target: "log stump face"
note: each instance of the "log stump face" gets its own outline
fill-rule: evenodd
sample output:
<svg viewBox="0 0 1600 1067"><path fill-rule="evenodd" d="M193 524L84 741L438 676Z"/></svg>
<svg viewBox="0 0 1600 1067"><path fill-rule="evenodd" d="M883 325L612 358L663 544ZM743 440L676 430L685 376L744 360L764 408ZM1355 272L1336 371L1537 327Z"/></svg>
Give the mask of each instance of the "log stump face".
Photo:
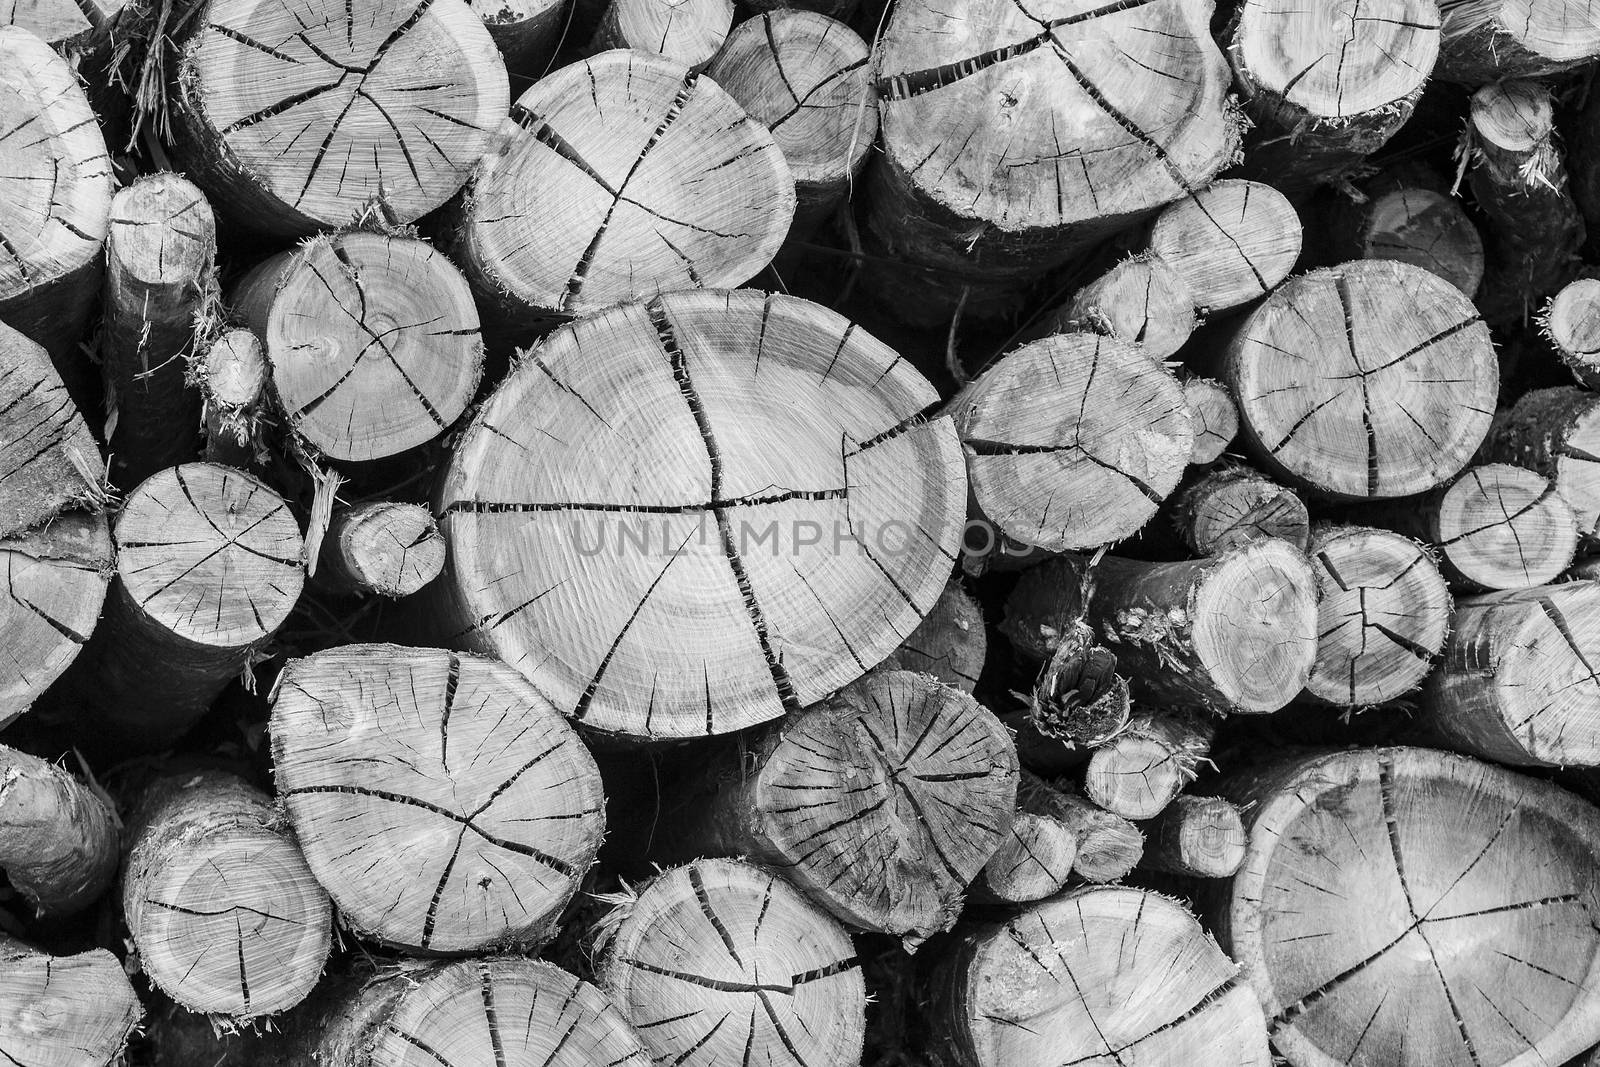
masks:
<svg viewBox="0 0 1600 1067"><path fill-rule="evenodd" d="M272 717L273 756L279 790L309 863L352 927L386 943L443 953L481 951L495 945L540 943L551 933L556 918L592 862L604 830L603 801L595 762L564 720L516 672L490 659L388 645L352 645L289 663L282 674Z"/></svg>
<svg viewBox="0 0 1600 1067"><path fill-rule="evenodd" d="M822 698L861 675L911 633L941 594L957 549L965 510L965 487L954 429L948 418L928 415L938 396L925 379L885 346L828 310L798 299L740 291L672 294L645 306L623 306L565 327L530 352L467 429L440 490L440 514L452 551L442 583L456 642L495 654L524 673L555 706L593 728L644 738L696 736L745 728Z"/></svg>
<svg viewBox="0 0 1600 1067"><path fill-rule="evenodd" d="M30 1067L102 1067L119 1062L142 1013L140 1002L118 959L107 950L96 949L71 956L53 957L35 951L0 933L0 1050L6 1050L6 1058Z"/></svg>
<svg viewBox="0 0 1600 1067"><path fill-rule="evenodd" d="M1351 499L1392 498L1429 490L1464 468L1487 432L1496 399L1498 368L1488 329L1465 296L1438 276L1407 264L1366 259L1312 272L1282 286L1251 314L1229 353L1227 370L1246 430L1261 457L1274 468L1333 496Z"/></svg>
<svg viewBox="0 0 1600 1067"><path fill-rule="evenodd" d="M1401 188L1377 197L1367 210L1358 238L1362 257L1402 261L1438 274L1470 297L1476 293L1484 273L1484 246L1477 227L1454 198L1430 189Z"/></svg>
<svg viewBox="0 0 1600 1067"><path fill-rule="evenodd" d="M0 25L15 26L33 33L46 43L68 55L88 42L94 34L114 20L124 6L119 0L86 0L81 4L71 0L12 0L0 17Z"/></svg>
<svg viewBox="0 0 1600 1067"><path fill-rule="evenodd" d="M1568 284L1554 296L1543 314L1542 323L1546 334L1579 383L1591 388L1600 385L1600 279L1582 278Z"/></svg>
<svg viewBox="0 0 1600 1067"><path fill-rule="evenodd" d="M780 878L738 860L701 860L660 875L645 888L602 943L598 977L660 1063L705 1067L761 1060L816 1065L852 1064L860 1061L865 1027L865 985L851 940L838 924Z"/></svg>
<svg viewBox="0 0 1600 1067"><path fill-rule="evenodd" d="M1151 230L1150 250L1180 275L1199 309L1214 311L1234 307L1267 294L1288 276L1300 254L1303 237L1302 225L1293 204L1280 191L1261 183L1240 179L1223 179L1164 209Z"/></svg>
<svg viewBox="0 0 1600 1067"><path fill-rule="evenodd" d="M1476 587L1486 589L1532 588L1553 582L1571 563L1578 543L1578 519L1555 485L1533 471L1509 464L1495 463L1471 468L1439 496L1432 531L1443 560L1458 577Z"/></svg>
<svg viewBox="0 0 1600 1067"><path fill-rule="evenodd" d="M282 0L213 0L201 16L205 21L182 50L176 118L189 144L182 149L192 179L209 190L218 209L227 209L255 229L294 235L348 224L371 198L381 195L401 220L410 221L438 206L459 188L506 113L510 95L503 63L481 19L461 0L375 0L357 19L349 6L328 0L299 5Z"/></svg>
<svg viewBox="0 0 1600 1067"><path fill-rule="evenodd" d="M1405 1065L1459 1067L1563 1061L1594 1042L1593 1020L1597 929L1593 872L1600 847L1600 812L1557 787L1466 758L1424 749L1391 748L1340 753L1312 759L1269 778L1240 780L1231 791L1250 801L1251 845L1226 907L1224 943L1241 963L1270 1020L1273 1044L1294 1067Z"/></svg>

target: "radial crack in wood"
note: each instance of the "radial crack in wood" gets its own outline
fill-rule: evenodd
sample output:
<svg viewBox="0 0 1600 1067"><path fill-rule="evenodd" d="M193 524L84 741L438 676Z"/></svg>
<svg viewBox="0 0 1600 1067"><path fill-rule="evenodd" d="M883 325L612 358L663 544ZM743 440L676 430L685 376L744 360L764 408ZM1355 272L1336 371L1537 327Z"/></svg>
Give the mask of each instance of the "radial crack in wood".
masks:
<svg viewBox="0 0 1600 1067"><path fill-rule="evenodd" d="M123 1062L123 1052L141 1016L141 1005L117 957L100 948L69 956L50 956L0 932L0 1059L27 1067L109 1067Z"/></svg>
<svg viewBox="0 0 1600 1067"><path fill-rule="evenodd" d="M103 504L106 496L103 486L104 468L99 449L45 350L22 334L0 322L0 537L15 537L44 524L62 511Z"/></svg>
<svg viewBox="0 0 1600 1067"><path fill-rule="evenodd" d="M1268 185L1242 179L1225 179L1206 186L1164 208L1153 225L1148 248L1177 273L1201 312L1214 312L1236 307L1266 295L1287 277L1300 255L1303 237L1301 222L1293 205L1282 193Z"/></svg>
<svg viewBox="0 0 1600 1067"><path fill-rule="evenodd" d="M1530 390L1497 418L1481 452L1484 459L1526 467L1548 478L1576 515L1580 537L1592 542L1600 532L1600 395L1574 387Z"/></svg>

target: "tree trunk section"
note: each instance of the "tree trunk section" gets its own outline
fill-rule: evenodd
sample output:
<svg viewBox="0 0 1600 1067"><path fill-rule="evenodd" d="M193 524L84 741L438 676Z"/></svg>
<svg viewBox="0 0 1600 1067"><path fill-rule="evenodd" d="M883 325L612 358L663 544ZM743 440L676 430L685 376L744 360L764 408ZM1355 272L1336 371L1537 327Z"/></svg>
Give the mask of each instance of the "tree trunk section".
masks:
<svg viewBox="0 0 1600 1067"><path fill-rule="evenodd" d="M117 958L101 948L70 956L54 958L0 932L0 1049L12 1061L38 1067L110 1067L121 1062L128 1040L141 1016L141 1005Z"/></svg>
<svg viewBox="0 0 1600 1067"><path fill-rule="evenodd" d="M212 342L198 366L199 385L203 398L203 420L205 432L204 456L207 461L247 469L256 463L258 455L264 450L263 427L268 371L264 348L254 333L244 329L228 329Z"/></svg>
<svg viewBox="0 0 1600 1067"><path fill-rule="evenodd" d="M1238 408L1224 384L1209 378L1199 377L1187 377L1182 380L1185 403L1190 411L1194 442L1190 458L1190 465L1206 465L1217 461L1231 446L1239 428Z"/></svg>
<svg viewBox="0 0 1600 1067"><path fill-rule="evenodd" d="M1587 543L1600 536L1600 395L1573 387L1533 390L1518 398L1514 405L1497 417L1480 455L1483 459L1517 465L1546 476L1576 515L1580 537Z"/></svg>
<svg viewBox="0 0 1600 1067"><path fill-rule="evenodd" d="M1569 283L1553 296L1540 317L1540 329L1579 384L1592 390L1600 387L1600 278L1581 278Z"/></svg>
<svg viewBox="0 0 1600 1067"><path fill-rule="evenodd" d="M1473 86L1516 78L1539 77L1567 70L1600 55L1600 17L1580 0L1509 0L1499 3L1480 3L1469 0L1444 0L1441 47L1435 74L1440 78Z"/></svg>
<svg viewBox="0 0 1600 1067"><path fill-rule="evenodd" d="M1177 273L1202 313L1209 314L1237 307L1267 295L1289 275L1300 255L1304 231L1294 205L1280 192L1267 184L1241 179L1225 179L1206 186L1166 207L1157 217L1150 234L1149 250Z"/></svg>
<svg viewBox="0 0 1600 1067"><path fill-rule="evenodd" d="M99 899L115 875L119 857L119 821L105 799L62 767L0 744L0 865L11 887L41 916L64 916L83 911Z"/></svg>
<svg viewBox="0 0 1600 1067"><path fill-rule="evenodd" d="M341 509L334 514L322 544L316 581L334 593L346 595L376 595L397 599L412 595L442 573L446 552L445 542L431 514L423 506L389 501L372 501Z"/></svg>
<svg viewBox="0 0 1600 1067"><path fill-rule="evenodd" d="M1456 198L1433 189L1403 185L1383 191L1371 190L1364 204L1343 208L1336 220L1333 242L1338 258L1392 260L1410 264L1441 276L1469 297L1477 294L1485 272L1484 245L1477 227Z"/></svg>
<svg viewBox="0 0 1600 1067"><path fill-rule="evenodd" d="M105 504L104 471L100 451L45 350L22 334L0 323L0 439L0 450L6 458L0 469L0 537L13 538L42 525L64 511Z"/></svg>
<svg viewBox="0 0 1600 1067"><path fill-rule="evenodd" d="M1184 795L1178 797L1152 821L1140 866L1153 871L1196 878L1227 878L1233 876L1245 859L1249 841L1238 806L1220 797Z"/></svg>
<svg viewBox="0 0 1600 1067"><path fill-rule="evenodd" d="M984 867L973 887L978 897L1004 904L1026 904L1054 895L1069 884L1078 850L1078 838L1066 823L1050 816L1019 810L1013 817L1009 834Z"/></svg>
<svg viewBox="0 0 1600 1067"><path fill-rule="evenodd" d="M572 0L470 0L472 8L483 21L504 62L510 76L514 79L539 80L554 63L557 51L570 33Z"/></svg>
<svg viewBox="0 0 1600 1067"><path fill-rule="evenodd" d="M1281 538L1303 551L1309 544L1310 528L1306 503L1294 492L1244 466L1228 466L1211 473L1189 486L1174 499L1173 521L1185 544L1199 555L1217 555L1232 548L1267 537Z"/></svg>
<svg viewBox="0 0 1600 1067"><path fill-rule="evenodd" d="M616 49L629 49L658 55L697 72L703 71L723 46L732 26L735 9L731 0L611 0L589 45L594 52Z"/></svg>
<svg viewBox="0 0 1600 1067"><path fill-rule="evenodd" d="M1093 752L1084 773L1084 795L1105 810L1131 820L1144 820L1156 817L1196 775L1199 764L1209 754L1214 727L1202 717L1194 714L1163 712L1139 714L1130 722L1126 730Z"/></svg>
<svg viewBox="0 0 1600 1067"><path fill-rule="evenodd" d="M980 606L956 581L951 581L924 620L879 667L884 670L905 670L930 675L942 683L972 693L983 670L987 652L987 635Z"/></svg>
<svg viewBox="0 0 1600 1067"><path fill-rule="evenodd" d="M1076 330L1101 334L1137 348L1153 360L1164 361L1175 355L1197 327L1195 300L1175 270L1148 252L1126 258L1078 292L1071 301L1047 317L1044 324L1048 333L1061 333Z"/></svg>
<svg viewBox="0 0 1600 1067"><path fill-rule="evenodd" d="M1018 790L1019 811L1050 819L1064 827L1076 841L1076 851L1072 864L1072 872L1086 881L1098 883L1114 882L1128 875L1140 861L1145 845L1144 835L1130 820L1106 810L1075 792L1051 784L1032 774L1023 773Z"/></svg>

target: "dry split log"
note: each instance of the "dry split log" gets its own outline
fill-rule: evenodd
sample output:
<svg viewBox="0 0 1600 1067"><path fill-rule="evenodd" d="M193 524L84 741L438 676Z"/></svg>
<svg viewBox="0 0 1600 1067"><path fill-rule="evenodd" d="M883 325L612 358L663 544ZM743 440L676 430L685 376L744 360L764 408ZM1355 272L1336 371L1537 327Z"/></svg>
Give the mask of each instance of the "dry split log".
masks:
<svg viewBox="0 0 1600 1067"><path fill-rule="evenodd" d="M0 147L6 161L6 178L0 198L0 320L46 348L76 389L71 367L83 364L75 349L84 333L101 274L100 254L106 236L113 186L110 160L97 122L69 64L37 36L14 26L0 26Z"/></svg>
<svg viewBox="0 0 1600 1067"><path fill-rule="evenodd" d="M1101 883L1117 881L1132 871L1141 858L1145 843L1143 834L1129 819L1105 810L1077 793L1025 772L1021 776L1018 789L1018 811L1049 819L1065 828L1077 844L1071 864L1072 872L1087 881Z"/></svg>
<svg viewBox="0 0 1600 1067"><path fill-rule="evenodd" d="M1422 726L1451 747L1503 762L1523 765L1600 766L1600 679L1592 665L1600 660L1600 583L1578 581L1540 588L1495 592L1458 600L1454 628L1438 668L1431 676L1422 701Z"/></svg>
<svg viewBox="0 0 1600 1067"><path fill-rule="evenodd" d="M1450 627L1452 598L1433 558L1419 543L1392 531L1363 526L1327 525L1315 529L1309 550L1319 591L1317 659L1307 682L1307 692L1319 701L1353 707L1378 704L1401 697L1420 685L1444 646Z"/></svg>
<svg viewBox="0 0 1600 1067"><path fill-rule="evenodd" d="M1238 409L1226 387L1221 383L1212 379L1200 377L1190 377L1183 380L1184 401L1190 412L1194 441L1190 458L1190 465L1206 465L1218 460L1233 442L1239 427Z"/></svg>
<svg viewBox="0 0 1600 1067"><path fill-rule="evenodd" d="M34 1067L111 1067L122 1062L126 1044L141 1016L140 1002L117 958L101 948L65 957L52 957L0 932L0 1054L13 1063Z"/></svg>
<svg viewBox="0 0 1600 1067"><path fill-rule="evenodd" d="M468 285L450 261L424 241L356 231L319 238L300 248L268 259L239 282L230 299L235 311L263 340L273 390L289 427L320 453L339 461L370 461L421 445L443 433L461 414L477 389L483 358L478 316Z"/></svg>
<svg viewBox="0 0 1600 1067"><path fill-rule="evenodd" d="M1552 297L1540 316L1540 324L1542 331L1579 384L1591 389L1600 388L1600 278L1581 278L1566 285Z"/></svg>
<svg viewBox="0 0 1600 1067"><path fill-rule="evenodd" d="M279 676L271 723L275 781L308 862L355 931L388 944L439 953L483 951L493 946L538 945L551 936L557 918L592 862L604 831L603 797L594 761L565 720L512 669L490 659L388 645L350 645L291 662Z"/></svg>
<svg viewBox="0 0 1600 1067"><path fill-rule="evenodd" d="M1299 276L1279 288L1246 319L1225 354L1225 377L1239 405L1245 438L1270 472L1334 497L1356 499L1403 497L1430 489L1462 470L1487 433L1498 389L1498 368L1488 331L1465 295L1438 276L1409 264L1380 260L1361 260Z"/></svg>
<svg viewBox="0 0 1600 1067"><path fill-rule="evenodd" d="M118 818L103 796L83 783L62 767L0 744L0 867L9 883L37 913L50 916L69 915L83 910L99 899L115 875L120 853Z"/></svg>
<svg viewBox="0 0 1600 1067"><path fill-rule="evenodd" d="M1600 54L1600 17L1584 0L1444 0L1441 48L1436 74L1442 78L1475 86L1508 79L1544 76L1579 65Z"/></svg>
<svg viewBox="0 0 1600 1067"><path fill-rule="evenodd" d="M187 381L201 313L214 294L215 224L211 208L196 186L176 174L161 172L141 178L117 193L112 202L107 242L103 324L100 343L101 363L116 421L109 431L110 483L126 492L159 470L197 458L201 423L201 396Z"/></svg>
<svg viewBox="0 0 1600 1067"><path fill-rule="evenodd" d="M707 71L753 119L767 126L783 154L794 181L797 207L789 238L805 235L832 214L848 193L876 139L878 124L876 95L872 87L868 47L858 34L842 23L812 11L781 9L757 15L736 27Z"/></svg>
<svg viewBox="0 0 1600 1067"><path fill-rule="evenodd" d="M445 541L429 511L420 505L383 501L371 501L335 511L323 541L316 578L324 587L341 594L377 595L394 598L412 595L438 576L443 568L446 552Z"/></svg>
<svg viewBox="0 0 1600 1067"><path fill-rule="evenodd" d="M1146 523L1177 485L1192 454L1194 434L1182 387L1174 376L1135 345L1095 334L1075 333L1046 337L1009 353L968 386L950 404L962 438L974 498L985 515L1009 537L1053 551L1091 548L1129 536Z"/></svg>
<svg viewBox="0 0 1600 1067"><path fill-rule="evenodd" d="M41 525L63 511L104 504L104 471L100 452L46 351L27 337L0 322L0 453L5 457L0 470L0 537L14 537Z"/></svg>
<svg viewBox="0 0 1600 1067"><path fill-rule="evenodd" d="M1084 617L1115 656L1137 699L1182 705L1201 704L1223 712L1264 713L1281 709L1304 687L1316 657L1316 592L1312 571L1304 555L1286 542L1272 538L1245 543L1215 557L1174 563L1149 563L1112 557L1103 558L1089 577L1093 590L1084 604L1086 560L1076 556L1059 556L1025 573L1007 603L1003 632L1026 654L1046 658L1068 626Z"/></svg>
<svg viewBox="0 0 1600 1067"><path fill-rule="evenodd" d="M268 371L264 348L256 335L247 329L228 329L218 336L194 368L203 397L203 422L205 433L204 459L245 469L251 466L262 449L263 415L266 403Z"/></svg>
<svg viewBox="0 0 1600 1067"><path fill-rule="evenodd" d="M80 4L72 0L12 0L4 11L0 11L0 26L10 25L29 31L69 59L86 55L109 41L112 29L125 6L124 0L87 0Z"/></svg>
<svg viewBox="0 0 1600 1067"><path fill-rule="evenodd" d="M1310 530L1307 507L1297 494L1244 466L1228 466L1208 474L1182 491L1174 500L1173 520L1185 543L1199 555L1216 555L1238 545L1266 537L1277 537L1304 551L1309 542Z"/></svg>
<svg viewBox="0 0 1600 1067"><path fill-rule="evenodd" d="M870 335L823 307L793 298L739 291L672 293L646 305L626 305L562 328L529 353L466 429L439 491L438 514L451 547L436 612L454 643L496 655L525 673L557 707L594 729L642 739L705 735L745 728L824 698L882 659L912 632L943 591L961 536L966 496L956 435L950 419L936 415L937 393L915 370Z"/></svg>
<svg viewBox="0 0 1600 1067"><path fill-rule="evenodd" d="M1523 466L1545 476L1576 515L1580 537L1587 541L1600 534L1600 395L1573 387L1533 390L1520 396L1510 410L1497 417L1481 454L1484 459Z"/></svg>
<svg viewBox="0 0 1600 1067"><path fill-rule="evenodd" d="M1236 805L1221 797L1184 795L1177 798L1152 821L1140 866L1154 871L1199 878L1225 878L1234 875L1245 859L1248 841L1240 810Z"/></svg>
<svg viewBox="0 0 1600 1067"><path fill-rule="evenodd" d="M1340 183L1369 155L1381 147L1408 121L1439 54L1441 14L1432 0L1388 0L1361 10L1298 5L1288 0L1244 0L1233 19L1227 50L1248 114L1256 122L1245 156L1245 172L1288 191L1305 192L1319 182Z"/></svg>
<svg viewBox="0 0 1600 1067"><path fill-rule="evenodd" d="M795 211L793 182L781 151L766 128L750 119L717 83L661 56L617 49L556 70L517 99L500 148L481 159L452 224L454 256L472 282L486 313L514 328L545 324L550 317L580 315L668 290L740 285L761 271L780 247Z"/></svg>
<svg viewBox="0 0 1600 1067"><path fill-rule="evenodd" d="M1385 191L1370 189L1367 201L1339 212L1332 240L1340 259L1379 259L1400 261L1428 270L1449 281L1469 297L1477 293L1484 276L1485 263L1483 242L1478 230L1457 199L1441 191L1403 184Z"/></svg>
<svg viewBox="0 0 1600 1067"><path fill-rule="evenodd" d="M1131 820L1147 820L1159 814L1194 776L1209 752L1215 728L1200 716L1175 711L1137 714L1116 738L1094 750L1084 771L1084 794L1093 802L1112 813Z"/></svg>
<svg viewBox="0 0 1600 1067"><path fill-rule="evenodd" d="M1249 772L1229 782L1227 793L1246 807L1251 837L1246 861L1213 916L1221 943L1239 961L1266 1014L1274 1046L1293 1067L1560 1063L1588 1046L1600 1030L1600 993L1592 870L1600 849L1600 812L1558 787L1468 759L1424 749L1385 748L1342 752Z"/></svg>
<svg viewBox="0 0 1600 1067"><path fill-rule="evenodd" d="M281 825L269 796L232 774L214 771L172 774L156 779L139 797L128 825L128 850L121 891L122 911L142 969L156 987L190 1010L242 1020L274 1014L299 1004L318 982L330 949L332 910L327 894L315 880L300 850Z"/></svg>
<svg viewBox="0 0 1600 1067"><path fill-rule="evenodd" d="M738 861L711 858L660 874L600 923L595 941L596 977L658 1062L693 1067L711 1067L738 1062L794 1062L798 1064L851 1064L860 1062L865 1028L866 994L862 972L849 936L835 920L774 874Z"/></svg>
<svg viewBox="0 0 1600 1067"><path fill-rule="evenodd" d="M999 1067L1043 1063L1190 1063L1200 1067L1266 1067L1272 1062L1260 1010L1238 970L1184 906L1159 894L1123 887L1087 887L1036 904L1008 922L968 927L948 946L930 979L927 1023L939 1063L957 1067Z"/></svg>
<svg viewBox="0 0 1600 1067"><path fill-rule="evenodd" d="M951 581L922 622L879 666L886 670L907 670L929 675L943 683L970 693L974 690L983 668L987 652L987 635L980 606L956 581Z"/></svg>
<svg viewBox="0 0 1600 1067"><path fill-rule="evenodd" d="M610 0L588 47L596 52L612 49L627 49L656 54L696 71L702 71L722 47L732 26L734 11L733 0Z"/></svg>
<svg viewBox="0 0 1600 1067"><path fill-rule="evenodd" d="M299 6L286 0L208 0L193 18L191 34L182 44L172 109L176 156L188 176L208 192L217 211L254 230L292 236L349 224L377 197L399 221L410 221L438 207L459 188L505 116L509 93L505 68L483 23L463 0L373 0L358 17L355 8L329 0Z"/></svg>

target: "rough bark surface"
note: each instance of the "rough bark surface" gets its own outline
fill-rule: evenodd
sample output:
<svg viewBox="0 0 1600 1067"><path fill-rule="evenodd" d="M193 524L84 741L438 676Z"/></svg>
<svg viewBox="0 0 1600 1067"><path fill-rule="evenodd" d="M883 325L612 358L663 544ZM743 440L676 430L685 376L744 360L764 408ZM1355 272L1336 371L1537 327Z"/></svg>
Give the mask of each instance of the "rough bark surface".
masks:
<svg viewBox="0 0 1600 1067"><path fill-rule="evenodd" d="M107 800L63 767L0 744L0 868L12 888L40 915L63 916L80 912L98 900L114 878L119 858L120 823Z"/></svg>

